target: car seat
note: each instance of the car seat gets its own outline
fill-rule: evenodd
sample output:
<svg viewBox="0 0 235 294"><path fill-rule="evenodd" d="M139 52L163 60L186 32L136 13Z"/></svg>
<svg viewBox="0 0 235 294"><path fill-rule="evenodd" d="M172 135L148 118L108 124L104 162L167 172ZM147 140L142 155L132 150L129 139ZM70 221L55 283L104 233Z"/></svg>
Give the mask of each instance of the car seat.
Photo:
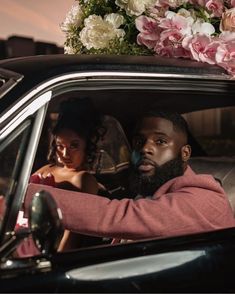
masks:
<svg viewBox="0 0 235 294"><path fill-rule="evenodd" d="M235 158L227 157L193 157L189 160L189 164L196 173L206 174L210 174L211 175L217 180L220 182L227 195L235 216Z"/></svg>

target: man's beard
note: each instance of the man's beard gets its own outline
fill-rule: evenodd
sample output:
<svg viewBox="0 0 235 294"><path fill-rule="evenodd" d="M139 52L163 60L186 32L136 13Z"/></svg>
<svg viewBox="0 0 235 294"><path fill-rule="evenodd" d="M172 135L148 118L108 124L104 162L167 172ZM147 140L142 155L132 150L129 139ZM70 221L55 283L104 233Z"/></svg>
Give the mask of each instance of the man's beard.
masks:
<svg viewBox="0 0 235 294"><path fill-rule="evenodd" d="M184 171L184 164L181 158L179 157L171 160L160 166L152 162L150 163L154 165L154 175L146 175L138 170L138 165L133 165L131 169L129 182L130 184L130 191L133 196L139 195L144 196L153 196L156 191L165 183L170 180L176 177L183 175Z"/></svg>

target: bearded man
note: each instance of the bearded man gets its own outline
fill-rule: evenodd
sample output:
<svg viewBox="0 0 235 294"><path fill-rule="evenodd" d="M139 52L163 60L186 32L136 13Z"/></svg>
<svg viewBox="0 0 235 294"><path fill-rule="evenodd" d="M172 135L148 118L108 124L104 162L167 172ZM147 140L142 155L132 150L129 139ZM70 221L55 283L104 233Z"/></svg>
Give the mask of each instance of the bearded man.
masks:
<svg viewBox="0 0 235 294"><path fill-rule="evenodd" d="M186 121L180 116L174 113L154 112L149 112L144 117L137 125L133 138L133 150L131 163L132 163L130 183L130 189L133 194L138 194L141 196L153 196L156 191L164 184L168 181L179 176L182 176L187 166L187 162L190 157L191 152L191 148L188 144L188 127Z"/></svg>
<svg viewBox="0 0 235 294"><path fill-rule="evenodd" d="M68 191L38 184L29 184L26 200L35 193L43 189L51 193L57 204L61 208L65 228L84 234L96 236L114 238L118 240L128 239L135 240L150 238L174 236L226 228L235 226L235 222L232 210L224 191L220 184L210 175L196 175L188 164L191 153L191 148L188 144L188 129L186 121L178 113L158 112L149 112L137 124L133 138L132 170L130 180L130 191L135 197L134 199L124 198L120 200L111 200L107 198L78 192Z"/></svg>

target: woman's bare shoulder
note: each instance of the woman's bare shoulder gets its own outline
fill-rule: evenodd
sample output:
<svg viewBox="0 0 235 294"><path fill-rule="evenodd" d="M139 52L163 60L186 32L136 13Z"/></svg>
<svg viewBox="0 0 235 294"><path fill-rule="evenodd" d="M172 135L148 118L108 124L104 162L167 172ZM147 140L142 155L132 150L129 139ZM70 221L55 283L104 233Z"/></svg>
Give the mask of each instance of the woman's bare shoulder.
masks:
<svg viewBox="0 0 235 294"><path fill-rule="evenodd" d="M80 171L75 174L74 175L72 178L73 181L95 181L96 183L96 178L90 173L89 172L84 170L85 171Z"/></svg>
<svg viewBox="0 0 235 294"><path fill-rule="evenodd" d="M43 174L44 174L52 172L55 168L56 167L50 164L48 164L44 166L37 170L34 174L40 174L38 173Z"/></svg>
<svg viewBox="0 0 235 294"><path fill-rule="evenodd" d="M75 174L72 179L73 184L80 188L83 192L91 193L96 194L98 190L98 184L96 179L92 174L87 171L83 170L85 171L80 171Z"/></svg>

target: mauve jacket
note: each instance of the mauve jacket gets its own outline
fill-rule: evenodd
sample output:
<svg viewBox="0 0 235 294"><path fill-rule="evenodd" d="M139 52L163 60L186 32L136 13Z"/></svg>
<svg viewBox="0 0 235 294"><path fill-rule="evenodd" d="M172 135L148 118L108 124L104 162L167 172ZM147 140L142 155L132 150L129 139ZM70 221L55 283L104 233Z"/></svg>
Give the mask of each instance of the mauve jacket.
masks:
<svg viewBox="0 0 235 294"><path fill-rule="evenodd" d="M189 166L188 166L183 176L178 177L169 181L157 190L151 199L143 198L136 200L131 199L113 200L104 197L60 189L48 186L36 184L29 184L26 196L26 208L30 199L34 193L43 189L51 193L57 204L61 208L64 225L67 229L85 234L103 237L137 240L158 237L164 237L187 234L231 227L235 227L235 221L232 210L224 191L211 175L196 175Z"/></svg>

